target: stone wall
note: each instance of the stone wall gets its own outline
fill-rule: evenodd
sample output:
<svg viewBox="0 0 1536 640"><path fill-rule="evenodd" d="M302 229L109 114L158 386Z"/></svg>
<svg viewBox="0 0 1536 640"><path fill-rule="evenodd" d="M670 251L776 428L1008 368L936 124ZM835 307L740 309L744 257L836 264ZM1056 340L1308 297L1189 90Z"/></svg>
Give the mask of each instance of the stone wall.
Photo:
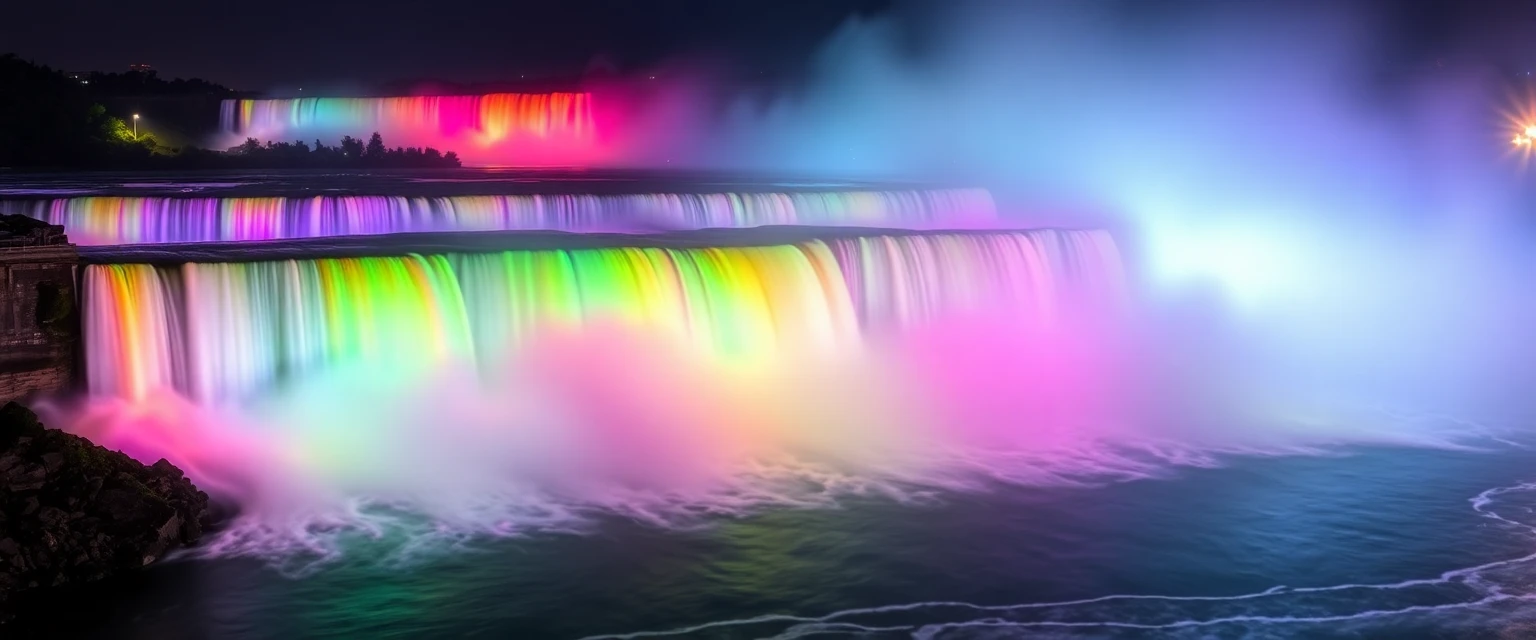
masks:
<svg viewBox="0 0 1536 640"><path fill-rule="evenodd" d="M19 216L0 216L0 403L42 393L64 390L73 385L79 337L76 288L78 255L61 228Z"/></svg>

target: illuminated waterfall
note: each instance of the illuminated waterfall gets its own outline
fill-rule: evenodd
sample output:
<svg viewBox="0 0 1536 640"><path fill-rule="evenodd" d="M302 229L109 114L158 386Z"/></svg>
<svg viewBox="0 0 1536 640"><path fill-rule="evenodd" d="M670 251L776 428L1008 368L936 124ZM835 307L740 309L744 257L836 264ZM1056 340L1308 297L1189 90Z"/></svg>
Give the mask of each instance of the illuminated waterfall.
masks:
<svg viewBox="0 0 1536 640"><path fill-rule="evenodd" d="M173 268L134 264L89 266L84 274L88 382L93 393L139 399L169 388L203 402L233 402L267 387L339 366L409 367L486 358L551 331L615 322L669 335L704 352L731 359L765 358L788 352L829 352L856 348L870 328L910 329L951 311L1000 310L1021 323L1054 321L1071 292L1113 296L1119 287L1120 261L1109 235L1095 231L1032 231L999 233L913 235L813 242L790 246L684 249L625 248L185 265Z"/></svg>
<svg viewBox="0 0 1536 640"><path fill-rule="evenodd" d="M433 96L370 98L324 98L224 100L220 118L223 130L234 138L248 136L263 140L324 139L328 145L343 135L365 138L378 131L390 146L431 146L443 151L454 151L470 162L526 166L584 164L593 158L595 139L591 94L581 93L553 93L549 94L493 94L473 96Z"/></svg>
<svg viewBox="0 0 1536 640"><path fill-rule="evenodd" d="M878 226L897 228L953 228L994 224L998 214L989 192L979 189L761 193L584 195L516 195L424 197L359 196L184 198L152 197L82 197L0 202L0 213L19 213L67 227L73 241L87 245L262 240L410 232L508 230L616 231L636 229L687 229L773 225Z"/></svg>

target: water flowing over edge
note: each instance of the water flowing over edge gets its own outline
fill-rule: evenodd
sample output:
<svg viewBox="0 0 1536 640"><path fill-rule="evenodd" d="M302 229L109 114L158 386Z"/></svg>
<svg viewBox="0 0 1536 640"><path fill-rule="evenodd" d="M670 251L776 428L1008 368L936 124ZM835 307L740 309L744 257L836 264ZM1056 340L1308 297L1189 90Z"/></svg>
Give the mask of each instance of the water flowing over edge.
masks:
<svg viewBox="0 0 1536 640"><path fill-rule="evenodd" d="M826 504L843 492L901 494L907 480L965 485L976 472L1046 481L1079 473L1124 474L1144 461L1110 463L1078 449L1102 432L1075 432L1065 423L1091 419L1112 372L1090 326L1114 313L1124 292L1119 254L1108 234L1091 230L986 234L864 237L782 246L697 249L602 249L188 265L91 265L84 271L86 361L92 400L61 417L69 428L144 459L167 457L212 491L240 500L246 521L204 551L292 559L295 552L334 558L336 532L426 527L496 534L575 526L593 509L674 525L766 504ZM996 466L988 449L1029 456L1034 448L1055 450L1055 460ZM437 467L429 479L397 469ZM1021 415L1050 423L1019 429Z"/></svg>
<svg viewBox="0 0 1536 640"><path fill-rule="evenodd" d="M85 272L87 363L93 399L55 411L58 424L142 459L169 458L210 491L241 503L240 521L198 554L257 556L290 573L304 574L344 555L348 539L396 540L403 555L474 536L581 530L598 514L618 514L667 527L688 527L770 506L827 507L852 494L922 502L943 491L984 489L999 483L1029 485L1083 484L1159 476L1169 465L1215 465L1224 454L1316 453L1339 441L1455 445L1456 435L1406 432L1394 421L1350 431L1297 423L1243 432L1159 414L1175 381L1158 361L1145 359L1121 323L1124 269L1111 237L1091 230L846 238L781 246L695 249L621 248L181 265L92 265Z"/></svg>
<svg viewBox="0 0 1536 640"><path fill-rule="evenodd" d="M320 98L224 100L221 106L221 128L232 142L242 136L282 140L347 134L360 137L377 131L393 143L458 151L462 157L482 162L526 166L586 165L600 158L592 97L590 93L502 94L376 98Z"/></svg>
<svg viewBox="0 0 1536 640"><path fill-rule="evenodd" d="M0 213L17 213L64 226L76 244L99 245L265 240L421 232L511 230L607 231L633 232L714 228L741 228L774 225L842 225L932 229L985 228L997 225L997 209L989 193L982 189L940 189L934 190L754 193L590 195L521 195L433 197L355 196L190 198L93 196L42 200L0 200Z"/></svg>

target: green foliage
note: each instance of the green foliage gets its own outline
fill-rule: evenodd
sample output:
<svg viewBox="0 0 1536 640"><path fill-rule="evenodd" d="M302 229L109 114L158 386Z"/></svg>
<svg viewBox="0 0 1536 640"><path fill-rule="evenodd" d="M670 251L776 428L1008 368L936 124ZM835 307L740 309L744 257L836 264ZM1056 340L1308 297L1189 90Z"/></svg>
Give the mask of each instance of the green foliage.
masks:
<svg viewBox="0 0 1536 640"><path fill-rule="evenodd" d="M117 166L139 162L161 151L154 139L134 135L130 124L107 114L103 106L94 102L82 84L49 67L34 64L7 53L0 56L0 167L96 167Z"/></svg>
<svg viewBox="0 0 1536 640"><path fill-rule="evenodd" d="M366 141L346 136L337 147L326 147L317 140L313 149L303 142L263 142L252 139L222 154L195 148L175 149L163 145L150 133L141 128L136 136L131 122L110 116L81 83L57 71L8 54L0 56L0 167L139 168L184 169L221 168L347 167L356 166L412 168L461 166L458 158L453 152L442 154L432 149L387 148L378 132ZM99 79L103 95L154 88L150 93L221 95L229 90L200 80L164 82L149 74L129 73L91 78L91 90L96 90ZM116 89L107 92L108 79Z"/></svg>
<svg viewBox="0 0 1536 640"><path fill-rule="evenodd" d="M103 138L110 141L125 143L134 143L134 138L132 128L123 120L115 117L105 116L100 123ZM100 109L100 105L95 106Z"/></svg>

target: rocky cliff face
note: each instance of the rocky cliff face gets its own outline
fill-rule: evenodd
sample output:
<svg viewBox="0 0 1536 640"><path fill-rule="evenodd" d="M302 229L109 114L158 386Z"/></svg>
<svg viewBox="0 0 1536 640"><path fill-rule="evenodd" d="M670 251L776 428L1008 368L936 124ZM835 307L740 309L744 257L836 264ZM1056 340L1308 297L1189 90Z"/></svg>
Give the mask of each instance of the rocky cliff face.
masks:
<svg viewBox="0 0 1536 640"><path fill-rule="evenodd" d="M44 427L32 412L12 402L0 409L0 620L6 598L19 591L96 580L151 564L172 549L197 542L210 515L208 496L193 485L181 471L163 459L148 467L121 453L106 450L80 437Z"/></svg>
<svg viewBox="0 0 1536 640"><path fill-rule="evenodd" d="M0 215L0 404L10 400L19 400L35 394L59 392L71 386L74 376L79 330L79 315L76 311L75 273L79 259L74 246L69 244L62 228L18 215Z"/></svg>

